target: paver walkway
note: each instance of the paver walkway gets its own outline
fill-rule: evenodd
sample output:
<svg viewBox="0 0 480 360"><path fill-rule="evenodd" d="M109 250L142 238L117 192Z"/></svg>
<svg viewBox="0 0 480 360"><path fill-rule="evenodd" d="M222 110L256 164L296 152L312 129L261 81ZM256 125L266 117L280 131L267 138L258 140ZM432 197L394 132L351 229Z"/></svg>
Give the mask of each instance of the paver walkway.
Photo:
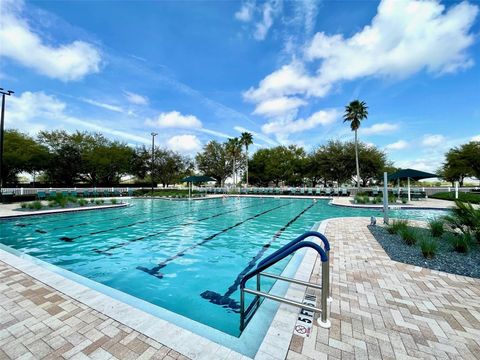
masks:
<svg viewBox="0 0 480 360"><path fill-rule="evenodd" d="M182 355L98 312L81 303L70 298L0 261L0 359L130 359L188 359Z"/></svg>
<svg viewBox="0 0 480 360"><path fill-rule="evenodd" d="M480 280L426 269L392 261L367 229L369 219L332 219L327 225L326 233L332 245L333 251L331 320L332 328L324 329L314 325L312 337L304 338L294 335L287 358L292 360L307 359L442 359L480 359ZM314 274L319 274L320 267L317 259ZM320 282L317 277L313 275L312 280Z"/></svg>

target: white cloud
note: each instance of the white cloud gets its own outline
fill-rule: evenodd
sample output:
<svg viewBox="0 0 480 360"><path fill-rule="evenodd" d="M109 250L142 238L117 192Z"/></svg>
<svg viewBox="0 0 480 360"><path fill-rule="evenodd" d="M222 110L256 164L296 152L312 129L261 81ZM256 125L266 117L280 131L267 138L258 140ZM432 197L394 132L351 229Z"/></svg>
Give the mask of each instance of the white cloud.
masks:
<svg viewBox="0 0 480 360"><path fill-rule="evenodd" d="M386 145L385 148L387 151L392 150L401 150L407 148L409 144L404 140L399 140L399 141Z"/></svg>
<svg viewBox="0 0 480 360"><path fill-rule="evenodd" d="M428 147L433 147L437 146L441 144L446 140L444 136L442 135L437 134L433 135L428 134L424 136L422 140L422 145Z"/></svg>
<svg viewBox="0 0 480 360"><path fill-rule="evenodd" d="M275 17L280 13L282 2L281 0L268 0L257 6L254 1L248 1L244 2L239 10L235 14L235 18L240 21L246 23L253 22L254 31L253 32L253 38L258 41L264 40L267 36L274 22Z"/></svg>
<svg viewBox="0 0 480 360"><path fill-rule="evenodd" d="M254 2L250 1L246 1L248 2L243 3L241 7L235 14L235 18L240 21L245 22L249 22L253 19L254 9L255 11L255 6Z"/></svg>
<svg viewBox="0 0 480 360"><path fill-rule="evenodd" d="M162 113L154 120L147 120L146 122L148 125L155 126L162 128L202 128L202 123L196 116L192 115L184 115L177 111L170 111L172 112Z"/></svg>
<svg viewBox="0 0 480 360"><path fill-rule="evenodd" d="M26 20L22 19L21 15L23 3L17 3L6 1L2 3L2 20L0 24L0 57L7 57L45 76L65 81L80 80L85 76L92 73L96 73L100 71L101 56L99 50L92 45L83 41L77 40L67 44L60 44L56 45L46 44L44 40L29 25Z"/></svg>
<svg viewBox="0 0 480 360"><path fill-rule="evenodd" d="M137 105L148 105L149 101L149 99L145 96L140 95L132 92L126 91L124 91L124 94L127 100L131 103Z"/></svg>
<svg viewBox="0 0 480 360"><path fill-rule="evenodd" d="M361 128L360 127L360 132L365 135L381 135L386 133L390 133L399 129L399 125L397 124L385 123L378 123L369 127Z"/></svg>
<svg viewBox="0 0 480 360"><path fill-rule="evenodd" d="M361 31L346 39L340 34L330 36L323 33L317 33L312 41L306 49L306 56L308 60L323 59L318 72L321 81L331 83L343 80L351 80L367 76L405 77L424 69L433 73L453 72L472 65L472 61L465 51L474 41L474 35L469 32L474 22L478 8L465 2L452 6L447 12L442 4L434 1L407 1L385 0L380 3L377 12L370 25L364 27ZM439 44L448 44L448 46L439 46Z"/></svg>
<svg viewBox="0 0 480 360"><path fill-rule="evenodd" d="M91 99L85 98L81 98L79 99L89 104L102 108L112 111L122 113L126 112L120 107L115 105L104 103L99 102Z"/></svg>
<svg viewBox="0 0 480 360"><path fill-rule="evenodd" d="M262 126L262 131L267 134L273 133L277 135L281 134L285 135L287 134L301 132L312 129L320 125L327 125L332 123L337 120L340 116L340 112L335 109L330 109L326 110L321 110L316 112L307 118L306 119L290 120L284 120L272 121L267 123Z"/></svg>
<svg viewBox="0 0 480 360"><path fill-rule="evenodd" d="M295 117L297 113L297 109L301 106L305 105L306 101L298 98L292 97L278 97L261 102L255 109L254 114L263 115L269 117L277 117L282 116Z"/></svg>
<svg viewBox="0 0 480 360"><path fill-rule="evenodd" d="M67 105L55 97L41 92L25 92L17 96L9 98L8 116L6 116L6 128L15 128L29 133L33 135L42 130L53 128L47 124L54 124L54 128L60 128L67 124L74 125L75 129L84 130L86 129L108 134L128 140L143 143L149 144L150 140L125 131L121 131L107 127L104 122L80 119L67 113Z"/></svg>
<svg viewBox="0 0 480 360"><path fill-rule="evenodd" d="M324 97L341 81L350 81L366 77L404 78L424 70L435 75L454 72L472 66L473 62L467 51L474 42L475 37L471 30L478 12L478 7L466 2L450 6L448 10L437 1L397 0L383 0L378 7L377 13L370 24L347 39L341 34L328 35L322 32L315 35L312 41L305 46L303 60L296 56L293 61L270 74L260 81L257 87L253 87L244 93L245 99L259 106L272 99L283 97L291 97L308 99L312 97ZM307 68L306 63L310 63L308 68L317 67L313 74ZM449 44L442 47L438 44Z"/></svg>
<svg viewBox="0 0 480 360"><path fill-rule="evenodd" d="M199 139L194 135L176 135L167 140L167 146L171 149L178 152L183 153L194 153L199 151L202 145Z"/></svg>
<svg viewBox="0 0 480 360"><path fill-rule="evenodd" d="M227 134L219 131L203 128L195 128L193 130L211 135L218 137L229 139L229 138L233 138L233 136Z"/></svg>
<svg viewBox="0 0 480 360"><path fill-rule="evenodd" d="M471 141L476 141L480 142L480 134L471 138Z"/></svg>

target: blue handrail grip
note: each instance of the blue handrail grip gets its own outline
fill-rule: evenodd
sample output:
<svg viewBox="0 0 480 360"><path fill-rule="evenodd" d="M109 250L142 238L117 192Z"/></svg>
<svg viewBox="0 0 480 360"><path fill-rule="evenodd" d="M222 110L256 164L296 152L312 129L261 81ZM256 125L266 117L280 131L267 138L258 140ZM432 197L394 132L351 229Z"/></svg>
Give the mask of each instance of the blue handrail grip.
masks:
<svg viewBox="0 0 480 360"><path fill-rule="evenodd" d="M319 238L323 242L325 249L325 251L330 251L330 247L328 239L322 234L318 232L314 231L308 231L298 237L268 256L264 259L260 261L258 266L260 266L267 261L281 253L287 250L292 246L301 241L311 236Z"/></svg>
<svg viewBox="0 0 480 360"><path fill-rule="evenodd" d="M323 249L317 244L313 242L309 241L303 241L296 244L288 248L288 252L284 251L280 253L275 257L270 259L270 260L258 265L254 270L247 274L243 277L240 283L240 288L244 289L247 281L254 276L267 268L277 262L283 259L287 256L301 248L305 247L309 247L317 251L319 255L322 262L328 262L328 257L324 249Z"/></svg>

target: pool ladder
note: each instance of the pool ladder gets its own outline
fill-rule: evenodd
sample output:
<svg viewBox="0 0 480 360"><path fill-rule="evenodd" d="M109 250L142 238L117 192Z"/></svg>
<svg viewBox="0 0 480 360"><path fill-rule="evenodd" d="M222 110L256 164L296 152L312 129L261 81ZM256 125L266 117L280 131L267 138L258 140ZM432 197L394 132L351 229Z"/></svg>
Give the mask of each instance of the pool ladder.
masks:
<svg viewBox="0 0 480 360"><path fill-rule="evenodd" d="M329 300L330 290L329 259L330 246L326 237L321 233L314 231L310 231L303 234L259 262L256 268L244 276L240 283L240 330L243 331L260 305L260 299L265 298L294 306L316 313L320 313L320 318L317 320L320 327L329 328L331 324L328 318L327 304ZM301 248L313 248L318 254L321 261L321 285L311 283L274 274L263 272L270 267ZM267 277L312 288L321 290L321 307L319 308L286 298L261 291L261 276ZM254 276L256 277L256 290L246 288L246 282ZM256 296L249 306L245 309L245 292ZM316 242L305 240L310 237L317 237L323 244L323 248Z"/></svg>

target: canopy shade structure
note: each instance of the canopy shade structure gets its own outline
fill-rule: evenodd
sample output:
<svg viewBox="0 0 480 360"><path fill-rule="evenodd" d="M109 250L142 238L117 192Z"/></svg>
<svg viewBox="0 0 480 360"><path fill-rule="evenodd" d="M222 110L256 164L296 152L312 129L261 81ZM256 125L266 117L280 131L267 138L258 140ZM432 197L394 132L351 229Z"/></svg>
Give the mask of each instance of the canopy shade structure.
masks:
<svg viewBox="0 0 480 360"><path fill-rule="evenodd" d="M392 174L388 175L388 181L390 181L400 179L407 179L409 178L417 181L423 179L439 177L438 175L421 171L412 169L402 169Z"/></svg>
<svg viewBox="0 0 480 360"><path fill-rule="evenodd" d="M202 182L217 181L214 178L206 176L190 176L181 180L181 182L198 183Z"/></svg>
<svg viewBox="0 0 480 360"><path fill-rule="evenodd" d="M406 178L408 183L407 188L407 195L409 203L411 199L410 186L410 178L417 181L422 179L433 178L438 177L438 175L430 173L412 169L402 169L392 174L388 175L388 181L404 179Z"/></svg>

